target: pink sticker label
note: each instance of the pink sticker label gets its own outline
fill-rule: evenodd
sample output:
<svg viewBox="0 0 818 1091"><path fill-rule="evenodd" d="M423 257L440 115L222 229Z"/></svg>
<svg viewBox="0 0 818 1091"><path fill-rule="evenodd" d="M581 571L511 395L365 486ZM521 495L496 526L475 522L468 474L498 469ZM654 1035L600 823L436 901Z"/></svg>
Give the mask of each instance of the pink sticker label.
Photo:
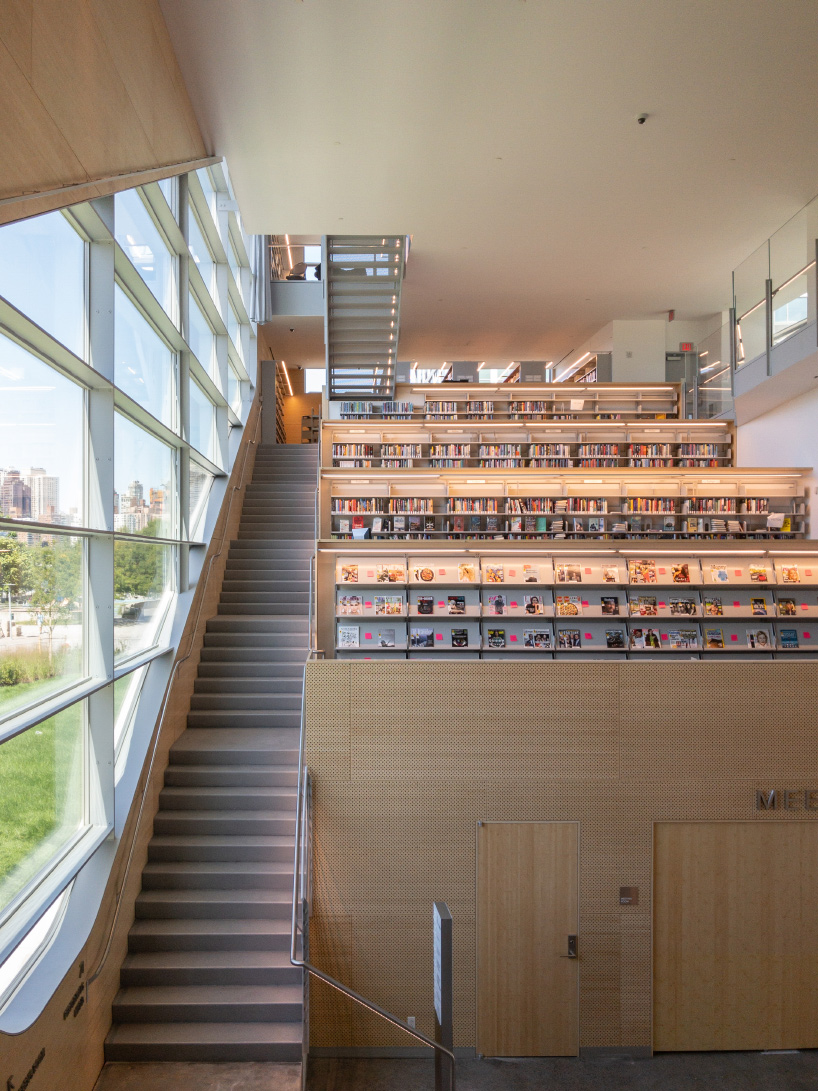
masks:
<svg viewBox="0 0 818 1091"><path fill-rule="evenodd" d="M805 575L810 576L812 576L812 570L810 569L805 569Z"/></svg>
<svg viewBox="0 0 818 1091"><path fill-rule="evenodd" d="M592 635L589 631L584 634L585 635L585 639L590 640L592 639Z"/></svg>
<svg viewBox="0 0 818 1091"><path fill-rule="evenodd" d="M737 577L741 577L742 575L742 569L735 569L733 574Z"/></svg>
<svg viewBox="0 0 818 1091"><path fill-rule="evenodd" d="M804 610L808 610L809 608L808 604L802 603L801 605L801 609Z"/></svg>
<svg viewBox="0 0 818 1091"><path fill-rule="evenodd" d="M585 607L589 606L589 602L586 600L582 600L582 606Z"/></svg>
<svg viewBox="0 0 818 1091"><path fill-rule="evenodd" d="M509 569L509 576L511 577L515 577L517 573L516 574L516 569Z"/></svg>
<svg viewBox="0 0 818 1091"><path fill-rule="evenodd" d="M367 632L363 635L366 640L371 640L372 638L372 634L371 632Z"/></svg>
<svg viewBox="0 0 818 1091"><path fill-rule="evenodd" d="M440 632L435 634L435 639L439 641L443 641L443 636Z"/></svg>
<svg viewBox="0 0 818 1091"><path fill-rule="evenodd" d="M511 642L517 642L518 638L516 634L510 634L510 638L509 638Z"/></svg>
<svg viewBox="0 0 818 1091"><path fill-rule="evenodd" d="M517 601L511 601L510 603L510 607L512 608L516 608L519 606L518 605Z"/></svg>
<svg viewBox="0 0 818 1091"><path fill-rule="evenodd" d="M808 639L807 640L811 639L811 635L810 632L804 631L803 634L804 639Z"/></svg>
<svg viewBox="0 0 818 1091"><path fill-rule="evenodd" d="M738 638L737 634L731 634L730 638L732 642L733 641L737 641L739 639Z"/></svg>
<svg viewBox="0 0 818 1091"><path fill-rule="evenodd" d="M439 606L437 607L443 608L445 605L444 601L439 601L437 605Z"/></svg>
<svg viewBox="0 0 818 1091"><path fill-rule="evenodd" d="M589 574L588 575L592 574L592 570L590 567L586 567L585 570L585 574Z"/></svg>
<svg viewBox="0 0 818 1091"><path fill-rule="evenodd" d="M661 641L668 641L669 637L666 633L661 633L660 636Z"/></svg>
<svg viewBox="0 0 818 1091"><path fill-rule="evenodd" d="M373 604L372 602L368 601L364 603L366 608L371 608Z"/></svg>
<svg viewBox="0 0 818 1091"><path fill-rule="evenodd" d="M662 575L666 575L666 568L660 567L658 569L658 573Z"/></svg>
<svg viewBox="0 0 818 1091"><path fill-rule="evenodd" d="M658 603L658 607L660 608L664 608L666 607L666 603L662 601Z"/></svg>
<svg viewBox="0 0 818 1091"><path fill-rule="evenodd" d="M735 608L739 608L741 604L740 603L739 601L735 601L734 599L733 603L733 607Z"/></svg>
<svg viewBox="0 0 818 1091"><path fill-rule="evenodd" d="M446 574L446 569L442 568L438 570L438 574L441 576L445 576Z"/></svg>
<svg viewBox="0 0 818 1091"><path fill-rule="evenodd" d="M367 570L367 577L370 578L374 578L375 573L374 570Z"/></svg>

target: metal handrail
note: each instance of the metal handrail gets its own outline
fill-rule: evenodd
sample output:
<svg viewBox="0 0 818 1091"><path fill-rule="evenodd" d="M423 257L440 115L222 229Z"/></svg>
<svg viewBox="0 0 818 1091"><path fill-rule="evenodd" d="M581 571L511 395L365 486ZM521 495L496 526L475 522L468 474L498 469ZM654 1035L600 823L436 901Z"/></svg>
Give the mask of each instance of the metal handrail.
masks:
<svg viewBox="0 0 818 1091"><path fill-rule="evenodd" d="M450 1091L456 1091L456 1064L454 1052L450 1050L315 966L306 958L298 957L299 907L303 913L302 936L306 939L312 898L302 896L310 887L311 859L306 866L303 858L306 852L311 857L312 827L311 808L304 806L312 784L309 771L304 762L306 723L306 683L308 663L322 652L313 645L311 633L310 646L302 677L302 694L299 745L291 924L290 963L312 976L324 982L367 1010L408 1034L434 1051L445 1056L450 1066ZM314 553L311 559L309 599L311 613L313 604L312 567Z"/></svg>
<svg viewBox="0 0 818 1091"><path fill-rule="evenodd" d="M191 657L205 599L205 591L214 563L223 553L227 527L236 493L243 488L250 449L256 444L261 426L261 397L259 396L257 416L253 436L246 444L238 484L232 486L225 516L219 549L210 556L206 573L199 576L198 584L202 589L197 610L195 623L190 630L187 652L175 661L165 689L149 746L150 756L125 868L116 898L116 904L104 951L96 968L86 981L88 987L99 977L109 956L135 851L137 838L150 785L163 722L173 684L179 667Z"/></svg>

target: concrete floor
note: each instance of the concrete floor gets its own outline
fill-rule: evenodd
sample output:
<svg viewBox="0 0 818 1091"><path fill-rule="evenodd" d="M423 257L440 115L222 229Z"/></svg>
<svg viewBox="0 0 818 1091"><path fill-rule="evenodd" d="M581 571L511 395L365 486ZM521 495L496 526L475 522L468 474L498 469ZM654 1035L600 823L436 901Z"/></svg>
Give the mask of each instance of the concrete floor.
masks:
<svg viewBox="0 0 818 1091"><path fill-rule="evenodd" d="M243 1063L122 1063L105 1064L93 1091L301 1091L301 1064Z"/></svg>
<svg viewBox="0 0 818 1091"><path fill-rule="evenodd" d="M732 1053L668 1054L642 1059L604 1056L580 1059L459 1060L457 1091L540 1091L544 1089L564 1091L752 1091L818 1091L818 1050L788 1054ZM300 1066L259 1063L231 1064L175 1063L154 1064L113 1063L105 1065L94 1091L300 1091ZM308 1091L432 1091L434 1084L431 1060L378 1060L317 1058L310 1061Z"/></svg>

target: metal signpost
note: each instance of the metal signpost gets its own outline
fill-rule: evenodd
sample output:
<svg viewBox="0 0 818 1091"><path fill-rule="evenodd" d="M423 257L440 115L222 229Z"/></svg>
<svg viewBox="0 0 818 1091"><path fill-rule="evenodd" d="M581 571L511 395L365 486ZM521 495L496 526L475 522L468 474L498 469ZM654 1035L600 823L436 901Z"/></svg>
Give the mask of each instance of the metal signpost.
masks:
<svg viewBox="0 0 818 1091"><path fill-rule="evenodd" d="M453 999L452 916L445 902L435 902L433 909L434 992L435 1022L435 1040L449 1050L453 1050ZM451 1074L448 1064L443 1064L442 1054L435 1052L435 1091L451 1091Z"/></svg>

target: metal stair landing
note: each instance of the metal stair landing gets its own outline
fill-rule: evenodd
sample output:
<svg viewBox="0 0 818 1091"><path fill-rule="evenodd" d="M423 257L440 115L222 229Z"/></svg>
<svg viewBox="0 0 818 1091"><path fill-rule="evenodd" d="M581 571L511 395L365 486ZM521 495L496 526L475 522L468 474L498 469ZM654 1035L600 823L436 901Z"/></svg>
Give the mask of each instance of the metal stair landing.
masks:
<svg viewBox="0 0 818 1091"><path fill-rule="evenodd" d="M278 445L258 448L253 479L247 487L237 538L230 545L217 615L208 622L186 729L171 749L128 944L104 1055L108 1061L301 1061L303 988L301 971L289 963L290 924L302 676L309 643L309 567L315 536L313 517L318 445Z"/></svg>
<svg viewBox="0 0 818 1091"><path fill-rule="evenodd" d="M325 335L328 394L330 399L350 399L393 398L400 320L401 287L404 274L407 236L327 236L325 262L326 297Z"/></svg>

